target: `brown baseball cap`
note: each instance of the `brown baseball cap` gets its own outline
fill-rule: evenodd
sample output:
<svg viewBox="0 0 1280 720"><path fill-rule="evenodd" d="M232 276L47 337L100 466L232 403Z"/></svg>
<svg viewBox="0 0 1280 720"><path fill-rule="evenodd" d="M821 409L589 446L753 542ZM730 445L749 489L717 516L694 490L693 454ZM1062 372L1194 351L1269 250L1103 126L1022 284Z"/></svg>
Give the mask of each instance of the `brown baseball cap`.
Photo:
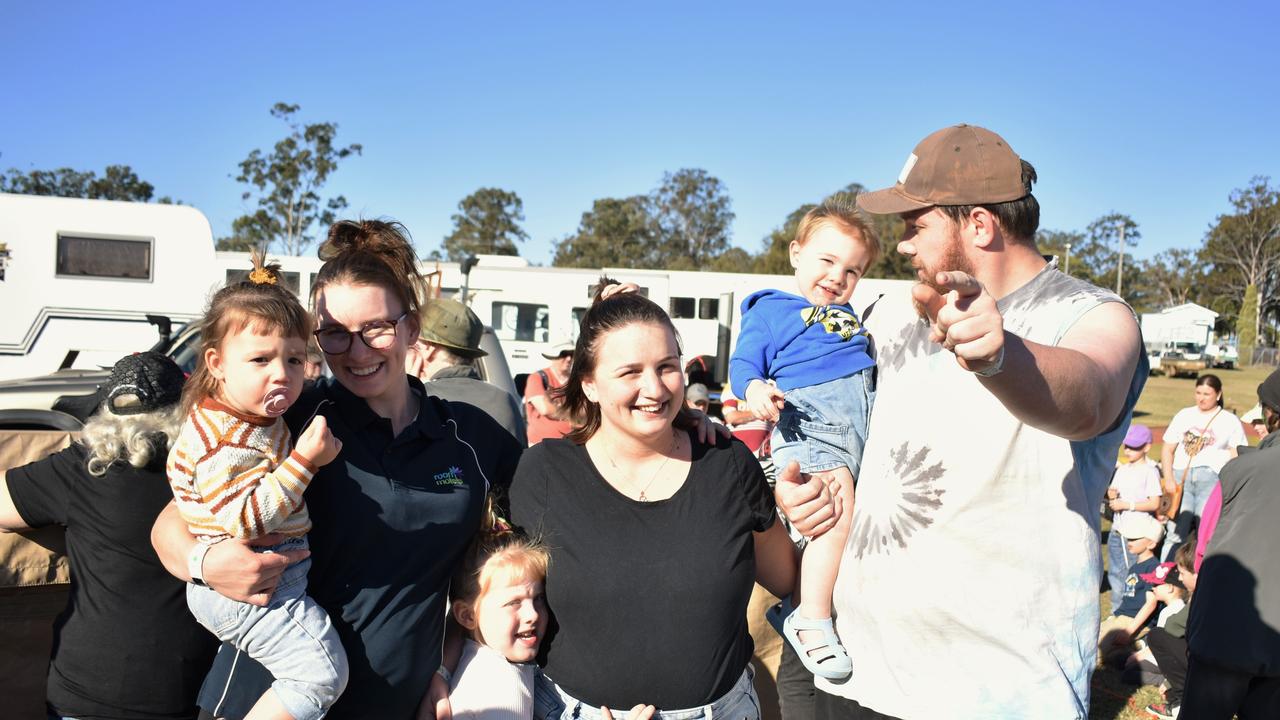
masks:
<svg viewBox="0 0 1280 720"><path fill-rule="evenodd" d="M1021 160L1004 139L985 128L961 124L932 133L918 144L909 157L893 187L857 195L857 204L865 211L876 214L896 214L941 205L976 205L1000 203L1019 199L1029 194L1031 190L1023 183Z"/></svg>
<svg viewBox="0 0 1280 720"><path fill-rule="evenodd" d="M421 323L420 338L427 342L442 346L465 358L478 358L488 354L479 347L484 330L482 322L470 308L457 301L437 298L430 301L421 311Z"/></svg>

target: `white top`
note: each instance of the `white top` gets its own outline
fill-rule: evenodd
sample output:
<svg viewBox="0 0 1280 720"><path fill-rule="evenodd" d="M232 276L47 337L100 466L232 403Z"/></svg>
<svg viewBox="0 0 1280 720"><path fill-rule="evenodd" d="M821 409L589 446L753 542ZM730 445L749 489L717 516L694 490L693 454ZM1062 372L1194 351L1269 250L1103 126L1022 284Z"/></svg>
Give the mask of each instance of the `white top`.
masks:
<svg viewBox="0 0 1280 720"><path fill-rule="evenodd" d="M1118 489L1120 500L1128 502L1139 502L1162 495L1159 470L1155 464L1147 460L1142 462L1117 465L1110 487ZM1123 510L1116 515L1115 522L1120 523L1129 515L1150 515L1150 512Z"/></svg>
<svg viewBox="0 0 1280 720"><path fill-rule="evenodd" d="M452 680L449 698L454 718L461 720L532 720L534 707L533 702L534 676L537 670L536 664L512 664L501 653L467 638L464 642L462 655Z"/></svg>
<svg viewBox="0 0 1280 720"><path fill-rule="evenodd" d="M1171 421L1163 436L1163 443L1178 443L1174 456L1173 469L1177 473L1188 467L1208 467L1218 473L1231 457L1228 450L1247 443L1242 423L1236 415L1215 407L1205 413L1194 405L1179 411ZM1189 458L1186 448L1187 443L1202 435L1205 439L1199 454Z"/></svg>
<svg viewBox="0 0 1280 720"><path fill-rule="evenodd" d="M1073 442L1019 422L973 375L959 367L953 354L929 339L929 326L917 317L909 296L887 293L865 321L878 346L879 379L850 531L834 594L837 630L854 663L851 679L838 685L820 679L817 686L878 712L908 720L944 718L1087 718L1099 623L1098 578L1102 575L1099 506L1112 473L1131 410L1148 371L1142 354L1116 428L1094 440ZM1052 346L1083 314L1116 296L1061 273L1052 265L998 303L1008 332Z"/></svg>

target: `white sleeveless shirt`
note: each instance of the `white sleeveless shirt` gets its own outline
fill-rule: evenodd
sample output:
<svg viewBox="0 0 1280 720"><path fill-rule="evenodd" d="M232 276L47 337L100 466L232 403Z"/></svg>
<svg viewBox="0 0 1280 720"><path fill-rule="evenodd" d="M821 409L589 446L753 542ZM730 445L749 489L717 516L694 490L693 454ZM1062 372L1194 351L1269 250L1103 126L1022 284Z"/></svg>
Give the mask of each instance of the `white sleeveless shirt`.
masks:
<svg viewBox="0 0 1280 720"><path fill-rule="evenodd" d="M1091 441L1073 442L1032 427L1016 419L972 374L960 368L951 352L928 340L929 330L906 295L883 297L866 320L877 349L878 385L856 497L852 528L834 593L838 631L853 660L853 675L839 686L819 679L819 687L879 712L902 718L1086 718L1099 623L1099 507L1133 406L1148 374L1139 346L1115 350L1141 356L1118 425ZM1006 331L1052 347L1085 312L1119 297L1058 271L1052 262L1025 285L998 301Z"/></svg>

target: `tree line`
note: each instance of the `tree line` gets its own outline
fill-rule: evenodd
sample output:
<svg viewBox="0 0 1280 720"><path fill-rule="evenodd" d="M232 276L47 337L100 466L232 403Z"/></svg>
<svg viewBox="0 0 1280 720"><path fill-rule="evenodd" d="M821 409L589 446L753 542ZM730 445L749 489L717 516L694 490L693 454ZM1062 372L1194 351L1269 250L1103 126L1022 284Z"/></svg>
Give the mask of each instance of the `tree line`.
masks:
<svg viewBox="0 0 1280 720"><path fill-rule="evenodd" d="M1275 325L1280 316L1280 193L1264 175L1229 193L1231 210L1213 219L1198 247L1169 249L1140 261L1129 252L1142 242L1141 226L1130 216L1116 211L1100 216L1082 231L1042 229L1034 239L1042 253L1058 257L1061 270L1118 292L1139 312L1148 312L1192 301L1220 313L1218 332L1238 334L1242 358L1254 345L1276 345ZM643 268L786 274L791 272L788 249L800 220L816 204L804 204L789 213L751 252L731 244L732 203L725 183L703 169L687 168L665 173L649 194L595 199L575 230L554 241L553 266ZM348 204L344 195L324 197L321 190L342 162L363 152L361 143L339 144L337 123L301 123L297 104L277 103L269 110L289 131L268 150L254 149L237 166L236 181L245 187L240 198L252 208L233 221L230 234L216 239L218 249L276 251L295 256L303 253ZM525 240L523 200L514 191L484 186L459 201L451 230L427 258L459 261L472 254L516 255ZM109 165L102 174L65 168L22 172L14 167L0 174L0 192L152 202L155 188L126 165ZM909 279L915 277L907 259L893 251L903 221L893 216L872 216L871 220L886 250L867 276ZM856 181L834 192L856 194L865 189ZM165 196L154 202L181 202Z"/></svg>

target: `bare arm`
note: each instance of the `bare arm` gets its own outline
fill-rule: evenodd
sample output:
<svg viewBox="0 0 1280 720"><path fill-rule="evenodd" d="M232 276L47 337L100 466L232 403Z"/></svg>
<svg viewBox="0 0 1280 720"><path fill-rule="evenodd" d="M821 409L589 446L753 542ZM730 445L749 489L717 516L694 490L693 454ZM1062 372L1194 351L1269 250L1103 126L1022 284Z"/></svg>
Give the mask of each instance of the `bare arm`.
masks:
<svg viewBox="0 0 1280 720"><path fill-rule="evenodd" d="M532 373L527 380L525 402L529 403L539 414L554 420L560 420L561 406L552 400L538 373Z"/></svg>
<svg viewBox="0 0 1280 720"><path fill-rule="evenodd" d="M544 393L527 398L527 402L540 414L551 419L561 419L559 416L560 408Z"/></svg>
<svg viewBox="0 0 1280 720"><path fill-rule="evenodd" d="M933 325L932 339L954 353L960 366L977 373L999 364L1003 369L992 377L979 377L984 386L1018 419L1039 429L1072 440L1088 439L1116 426L1140 354L1138 325L1128 307L1119 303L1103 303L1082 316L1055 347L1027 341L1003 329L1003 321L994 299L976 279L964 272L938 273L937 282L950 291L944 296L923 284L913 289L913 296L924 308Z"/></svg>
<svg viewBox="0 0 1280 720"><path fill-rule="evenodd" d="M1173 477L1173 464L1177 443L1165 442L1162 448L1161 455L1161 467L1163 487L1166 492L1174 492L1176 488Z"/></svg>
<svg viewBox="0 0 1280 720"><path fill-rule="evenodd" d="M310 552L305 550L295 550L267 554L254 552L247 540L227 539L210 547L202 565L202 573L207 584L222 595L234 600L264 606L268 603L282 572L291 564L309 556ZM188 558L197 541L189 532L174 503L170 502L157 518L151 533L152 544L166 570L176 578L188 582L192 579L188 567ZM274 544L280 542L281 537L269 535L258 538L257 543Z"/></svg>
<svg viewBox="0 0 1280 720"><path fill-rule="evenodd" d="M1128 633L1131 638L1137 635L1145 625L1158 606L1158 602L1154 595L1151 591L1147 591L1144 605L1134 617L1128 628Z"/></svg>
<svg viewBox="0 0 1280 720"><path fill-rule="evenodd" d="M756 578L758 582L777 597L784 597L792 593L796 579L796 549L785 531L781 522L776 520L766 531L754 533L754 539Z"/></svg>
<svg viewBox="0 0 1280 720"><path fill-rule="evenodd" d="M746 423L755 420L754 415L749 411L735 409L731 410L722 406L722 414L726 423L730 426L734 426Z"/></svg>
<svg viewBox="0 0 1280 720"><path fill-rule="evenodd" d="M29 527L27 523L18 512L9 491L5 472L0 470L0 532L6 532L25 529Z"/></svg>

